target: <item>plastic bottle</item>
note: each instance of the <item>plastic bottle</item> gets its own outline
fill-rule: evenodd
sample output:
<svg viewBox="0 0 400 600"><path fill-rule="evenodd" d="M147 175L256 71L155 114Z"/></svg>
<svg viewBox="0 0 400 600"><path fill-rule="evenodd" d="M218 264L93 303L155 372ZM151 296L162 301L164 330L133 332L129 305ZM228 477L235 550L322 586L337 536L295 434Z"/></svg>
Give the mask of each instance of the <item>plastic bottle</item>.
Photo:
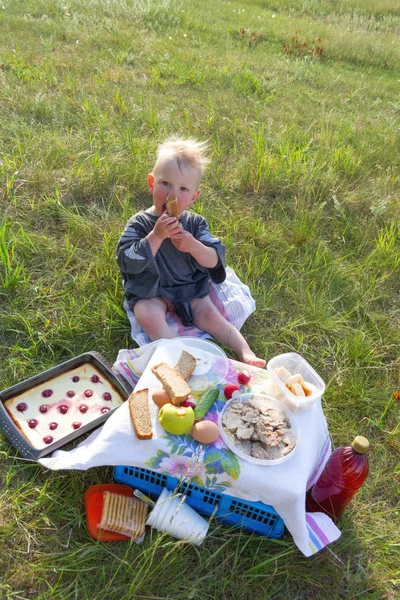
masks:
<svg viewBox="0 0 400 600"><path fill-rule="evenodd" d="M369 449L369 442L364 436L357 436L350 445L337 448L330 456L319 478L313 487L308 491L306 499L306 512L323 512L333 519L335 523L339 520L350 501L363 484L368 474L369 466L367 453Z"/></svg>

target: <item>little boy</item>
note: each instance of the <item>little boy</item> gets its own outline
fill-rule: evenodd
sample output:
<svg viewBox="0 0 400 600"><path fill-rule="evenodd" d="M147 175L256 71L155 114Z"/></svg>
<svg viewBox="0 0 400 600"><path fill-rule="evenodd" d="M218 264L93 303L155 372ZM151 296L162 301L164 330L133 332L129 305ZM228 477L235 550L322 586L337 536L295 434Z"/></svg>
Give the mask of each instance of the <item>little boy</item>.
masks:
<svg viewBox="0 0 400 600"><path fill-rule="evenodd" d="M209 298L209 279L218 284L225 280L225 248L218 238L213 237L204 218L186 209L193 205L200 193L199 186L205 166L208 162L205 154L206 144L191 139L187 140L172 138L159 146L154 170L148 176L148 185L153 198L153 204L149 209L139 212L130 219L118 243L116 258L124 281L125 295L138 323L152 340L177 337L166 321L166 311L175 311L185 326L194 325L234 351L242 362L260 367L265 367L265 361L255 355L240 332L223 317ZM178 203L178 218L167 214L166 205L169 194L176 196Z"/></svg>

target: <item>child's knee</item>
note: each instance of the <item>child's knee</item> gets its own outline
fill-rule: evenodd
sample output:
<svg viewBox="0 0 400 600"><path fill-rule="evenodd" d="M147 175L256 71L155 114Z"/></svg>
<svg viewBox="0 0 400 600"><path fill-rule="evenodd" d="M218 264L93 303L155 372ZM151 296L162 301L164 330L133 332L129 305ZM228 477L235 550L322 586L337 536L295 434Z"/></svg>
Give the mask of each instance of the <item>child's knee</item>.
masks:
<svg viewBox="0 0 400 600"><path fill-rule="evenodd" d="M194 317L194 321L202 321L208 317L214 306L208 302L208 297L205 298L200 298L192 300L191 303L192 308Z"/></svg>
<svg viewBox="0 0 400 600"><path fill-rule="evenodd" d="M162 326L165 322L165 312L158 304L146 299L138 301L134 308L134 315L139 325L146 331L156 329Z"/></svg>
<svg viewBox="0 0 400 600"><path fill-rule="evenodd" d="M228 326L229 324L223 316L211 301L207 302L199 302L195 305L194 310L194 324L200 328L207 331L208 329L215 330L225 326Z"/></svg>

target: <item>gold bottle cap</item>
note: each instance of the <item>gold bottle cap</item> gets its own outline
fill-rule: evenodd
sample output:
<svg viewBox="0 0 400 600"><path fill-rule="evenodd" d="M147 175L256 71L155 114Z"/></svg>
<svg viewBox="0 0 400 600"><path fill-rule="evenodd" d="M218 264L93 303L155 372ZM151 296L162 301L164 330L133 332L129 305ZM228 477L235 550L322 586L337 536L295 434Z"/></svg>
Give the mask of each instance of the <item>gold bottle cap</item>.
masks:
<svg viewBox="0 0 400 600"><path fill-rule="evenodd" d="M368 452L370 444L369 443L368 439L362 436L358 436L356 437L355 437L351 445L354 450L359 454L364 454Z"/></svg>

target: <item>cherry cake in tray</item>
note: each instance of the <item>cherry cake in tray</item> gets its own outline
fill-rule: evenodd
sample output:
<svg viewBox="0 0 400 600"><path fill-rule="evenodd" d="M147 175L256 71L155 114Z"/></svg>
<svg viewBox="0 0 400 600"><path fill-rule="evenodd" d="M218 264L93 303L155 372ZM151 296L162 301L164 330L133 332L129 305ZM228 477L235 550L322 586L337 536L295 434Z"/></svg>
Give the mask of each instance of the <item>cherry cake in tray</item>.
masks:
<svg viewBox="0 0 400 600"><path fill-rule="evenodd" d="M77 367L4 402L4 406L15 423L34 448L41 449L66 436L122 404L124 399L105 377L92 365L88 363Z"/></svg>

